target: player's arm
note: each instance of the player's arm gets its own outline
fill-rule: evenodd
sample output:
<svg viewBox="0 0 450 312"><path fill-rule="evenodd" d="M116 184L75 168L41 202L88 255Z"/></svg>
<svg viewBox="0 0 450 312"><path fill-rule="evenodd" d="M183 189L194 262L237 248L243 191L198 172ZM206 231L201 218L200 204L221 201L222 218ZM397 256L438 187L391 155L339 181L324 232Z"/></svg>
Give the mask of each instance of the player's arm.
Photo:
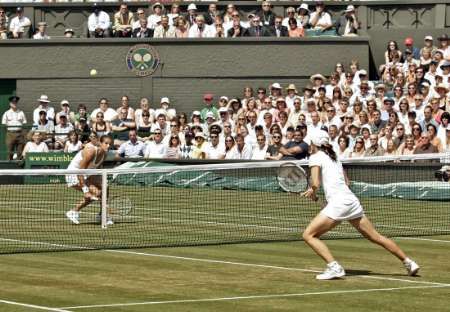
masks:
<svg viewBox="0 0 450 312"><path fill-rule="evenodd" d="M350 181L347 174L345 170L343 170L345 182L347 186L350 186Z"/></svg>
<svg viewBox="0 0 450 312"><path fill-rule="evenodd" d="M320 187L320 167L318 166L312 166L314 167L310 167L310 187L303 193L300 195L311 199L314 201L318 201L317 192Z"/></svg>
<svg viewBox="0 0 450 312"><path fill-rule="evenodd" d="M80 163L80 169L88 169L89 164L92 162L95 156L95 149L91 148L85 148L82 152L82 159ZM82 189L84 193L89 193L88 188L86 192L85 191L87 187L85 183L84 175L78 175L79 185Z"/></svg>

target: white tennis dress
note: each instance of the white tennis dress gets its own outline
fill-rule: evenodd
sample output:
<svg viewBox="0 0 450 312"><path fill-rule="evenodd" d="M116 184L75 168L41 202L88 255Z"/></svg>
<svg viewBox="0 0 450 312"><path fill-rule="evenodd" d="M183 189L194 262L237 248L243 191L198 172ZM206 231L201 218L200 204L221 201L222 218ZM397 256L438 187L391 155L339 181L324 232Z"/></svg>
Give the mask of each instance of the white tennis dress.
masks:
<svg viewBox="0 0 450 312"><path fill-rule="evenodd" d="M363 209L358 199L349 188L345 182L345 178L342 165L339 160L334 161L326 154L322 151L319 151L310 156L309 161L309 167L318 166L321 168L322 182L327 203L326 207L322 209L321 213L334 220L339 221L351 220L357 218L362 217L364 213Z"/></svg>
<svg viewBox="0 0 450 312"><path fill-rule="evenodd" d="M82 154L83 150L80 150L75 156L70 163L67 169L70 170L74 170L81 169L80 166L83 156ZM97 162L98 152L98 147L89 143L88 143L85 148L94 148L95 150L95 155L94 159L90 165L89 164L89 169L93 169L97 168L101 165L102 161ZM66 175L66 182L69 187L75 186L79 184L78 176L76 175ZM87 177L85 174L84 178L87 179Z"/></svg>

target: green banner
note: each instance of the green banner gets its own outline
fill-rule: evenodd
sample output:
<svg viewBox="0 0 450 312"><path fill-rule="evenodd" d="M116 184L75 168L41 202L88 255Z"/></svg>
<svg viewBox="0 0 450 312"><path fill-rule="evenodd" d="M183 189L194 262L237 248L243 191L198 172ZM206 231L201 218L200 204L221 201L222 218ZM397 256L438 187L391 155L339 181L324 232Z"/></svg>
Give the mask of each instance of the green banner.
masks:
<svg viewBox="0 0 450 312"><path fill-rule="evenodd" d="M72 153L50 152L48 153L27 153L25 160L25 169L66 169L73 158L76 155ZM24 181L26 185L27 184L56 183L63 183L65 176L26 176Z"/></svg>

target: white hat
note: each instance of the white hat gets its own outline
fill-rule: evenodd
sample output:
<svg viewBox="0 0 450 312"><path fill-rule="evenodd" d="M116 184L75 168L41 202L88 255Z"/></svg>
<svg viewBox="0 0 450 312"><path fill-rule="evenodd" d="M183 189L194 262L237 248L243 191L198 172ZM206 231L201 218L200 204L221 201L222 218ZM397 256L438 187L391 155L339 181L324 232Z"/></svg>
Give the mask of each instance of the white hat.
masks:
<svg viewBox="0 0 450 312"><path fill-rule="evenodd" d="M170 104L170 101L168 97L162 97L160 103L161 104L165 103Z"/></svg>
<svg viewBox="0 0 450 312"><path fill-rule="evenodd" d="M311 138L311 143L319 147L323 145L328 145L329 143L329 137L328 133L322 130L321 130L313 132Z"/></svg>
<svg viewBox="0 0 450 312"><path fill-rule="evenodd" d="M309 9L308 4L304 3L302 3L298 9L298 11L301 9L306 9L304 10L309 11Z"/></svg>
<svg viewBox="0 0 450 312"><path fill-rule="evenodd" d="M219 113L226 112L228 112L228 109L225 107L220 107L218 110Z"/></svg>
<svg viewBox="0 0 450 312"><path fill-rule="evenodd" d="M228 102L229 100L227 96L222 96L218 99L220 100L224 99L225 100Z"/></svg>
<svg viewBox="0 0 450 312"><path fill-rule="evenodd" d="M206 135L202 132L198 132L195 134L195 138L199 137L203 137L201 138L206 139Z"/></svg>
<svg viewBox="0 0 450 312"><path fill-rule="evenodd" d="M323 81L326 81L326 78L321 74L315 74L311 76L310 79L311 82L314 82L315 79L319 79Z"/></svg>
<svg viewBox="0 0 450 312"><path fill-rule="evenodd" d="M192 116L196 115L194 116L200 116L201 115L200 111L196 111L198 110L194 111L193 110Z"/></svg>
<svg viewBox="0 0 450 312"><path fill-rule="evenodd" d="M59 103L62 105L67 105L65 104L69 105L69 101L65 99L64 99Z"/></svg>
<svg viewBox="0 0 450 312"><path fill-rule="evenodd" d="M205 117L207 118L211 118L215 119L214 113L210 111L206 113Z"/></svg>
<svg viewBox="0 0 450 312"><path fill-rule="evenodd" d="M278 83L273 83L271 86L271 88L276 89L281 89L281 85Z"/></svg>
<svg viewBox="0 0 450 312"><path fill-rule="evenodd" d="M359 71L359 75L367 75L367 71L363 69Z"/></svg>
<svg viewBox="0 0 450 312"><path fill-rule="evenodd" d="M424 40L428 40L433 41L433 37L430 35L426 35L428 36L425 36Z"/></svg>
<svg viewBox="0 0 450 312"><path fill-rule="evenodd" d="M43 94L43 96L42 94L38 100L39 102L43 102L48 103L50 102L48 98L48 96Z"/></svg>
<svg viewBox="0 0 450 312"><path fill-rule="evenodd" d="M346 12L351 12L355 11L355 7L352 5L348 5L345 11Z"/></svg>
<svg viewBox="0 0 450 312"><path fill-rule="evenodd" d="M193 3L189 4L189 5L187 9L188 11L191 10L197 10L197 8L195 4Z"/></svg>

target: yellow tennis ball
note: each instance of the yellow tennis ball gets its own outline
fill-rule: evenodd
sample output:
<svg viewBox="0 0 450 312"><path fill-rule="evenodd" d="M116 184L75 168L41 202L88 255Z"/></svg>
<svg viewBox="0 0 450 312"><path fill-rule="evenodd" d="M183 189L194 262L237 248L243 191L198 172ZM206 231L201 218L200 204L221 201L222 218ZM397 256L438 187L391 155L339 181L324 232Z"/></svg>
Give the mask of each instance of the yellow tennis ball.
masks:
<svg viewBox="0 0 450 312"><path fill-rule="evenodd" d="M91 69L90 72L91 77L92 76L96 76L97 74L97 70L95 69Z"/></svg>

